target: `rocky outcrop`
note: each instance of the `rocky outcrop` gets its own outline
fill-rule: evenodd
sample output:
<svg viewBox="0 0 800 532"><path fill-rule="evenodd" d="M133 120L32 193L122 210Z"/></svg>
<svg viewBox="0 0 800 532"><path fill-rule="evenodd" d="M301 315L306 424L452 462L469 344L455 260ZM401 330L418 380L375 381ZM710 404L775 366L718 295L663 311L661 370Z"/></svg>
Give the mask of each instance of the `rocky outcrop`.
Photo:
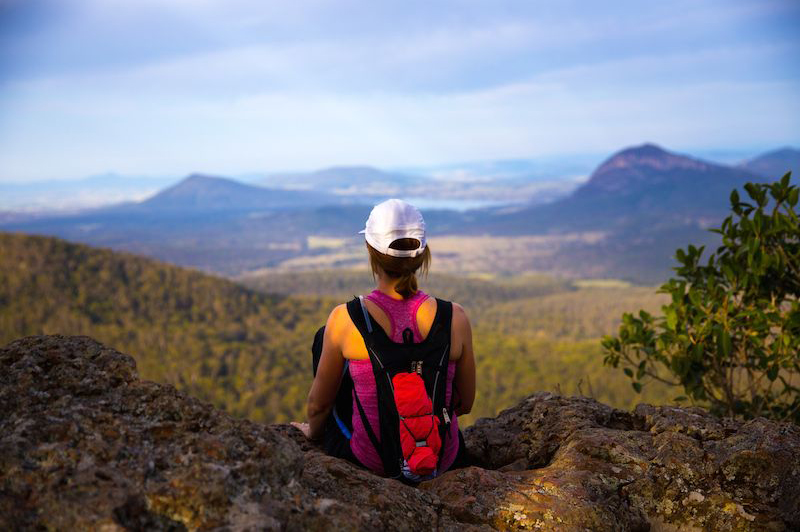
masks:
<svg viewBox="0 0 800 532"><path fill-rule="evenodd" d="M713 418L701 410L640 405L633 413L620 411L587 399L538 393L493 419L482 419L464 433L475 466L447 473L416 488L377 477L346 462L324 455L289 426L265 426L234 418L167 385L138 380L133 359L84 337L42 336L17 340L0 351L0 529L49 529L162 530L205 529L248 530L274 529L445 530L514 529L581 530L788 530L800 528L800 427L758 419L743 423Z"/></svg>
<svg viewBox="0 0 800 532"><path fill-rule="evenodd" d="M495 514L494 524L525 528L611 530L797 530L800 524L800 427L760 419L744 422L717 419L701 409L640 405L631 413L620 411L586 398L567 398L540 392L493 419L480 419L468 432L465 439L478 467L453 472L422 487L434 491L459 519L475 522Z"/></svg>

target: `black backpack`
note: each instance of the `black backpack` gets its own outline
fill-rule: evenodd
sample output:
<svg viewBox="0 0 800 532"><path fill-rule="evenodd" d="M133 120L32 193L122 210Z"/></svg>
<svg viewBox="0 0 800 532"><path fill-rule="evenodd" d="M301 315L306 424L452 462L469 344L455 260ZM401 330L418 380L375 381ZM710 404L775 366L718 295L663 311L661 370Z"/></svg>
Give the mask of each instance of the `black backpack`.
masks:
<svg viewBox="0 0 800 532"><path fill-rule="evenodd" d="M420 480L404 469L404 459L400 438L400 420L394 397L392 380L397 374L415 372L421 376L428 396L431 400L433 414L437 416L441 443L439 463L446 448L450 434L450 422L453 414L452 393L450 404L446 405L446 391L451 337L452 303L437 298L437 310L429 333L421 343L413 343L413 332L409 329L403 330L404 344L394 343L380 326L374 326L361 296L346 303L349 316L363 337L375 377L378 403L379 427L372 427L369 422L358 398L358 394L354 393L356 405L369 438L380 456L386 476L412 482Z"/></svg>

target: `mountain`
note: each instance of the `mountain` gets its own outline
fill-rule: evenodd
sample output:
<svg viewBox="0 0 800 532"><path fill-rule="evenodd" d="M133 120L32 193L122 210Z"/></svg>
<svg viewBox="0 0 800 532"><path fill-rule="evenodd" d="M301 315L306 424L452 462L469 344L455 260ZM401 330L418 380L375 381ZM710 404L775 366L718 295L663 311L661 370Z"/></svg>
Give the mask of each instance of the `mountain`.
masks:
<svg viewBox="0 0 800 532"><path fill-rule="evenodd" d="M614 227L620 224L661 224L670 221L705 223L722 218L729 209L729 195L733 189L743 186L746 182L762 180L748 171L712 163L670 152L651 143L623 150L611 156L592 173L588 181L568 197L542 208L538 218L543 216L552 221L552 225L576 228Z"/></svg>
<svg viewBox="0 0 800 532"><path fill-rule="evenodd" d="M706 229L720 223L729 212L729 197L732 190L752 181L766 181L747 170L721 165L671 152L651 143L620 150L598 166L587 181L567 197L546 205L494 211L451 230L464 234L480 231L498 236L511 235L564 235L564 242L530 263L530 270L563 271L592 276L610 276L642 283L660 283L669 277L675 249L691 244L717 246L718 237ZM570 243L571 235L593 235Z"/></svg>
<svg viewBox="0 0 800 532"><path fill-rule="evenodd" d="M127 203L67 214L0 216L0 225L4 230L61 237L73 241L143 254L174 263L222 273L237 274L246 270L265 267L301 254L307 250L307 236L343 227L354 234L369 212L369 206L350 206L347 199L322 192L280 190L248 185L228 179L195 174L140 203Z"/></svg>
<svg viewBox="0 0 800 532"><path fill-rule="evenodd" d="M332 195L322 192L271 189L248 185L229 179L198 174L192 174L177 184L162 191L133 207L138 211L171 211L207 213L220 212L253 211L273 209L283 209L300 207L305 208L319 205L340 203L340 199Z"/></svg>
<svg viewBox="0 0 800 532"><path fill-rule="evenodd" d="M273 174L260 181L264 186L327 191L342 194L380 195L380 196L397 194L409 187L429 182L430 180L423 177L393 172L388 172L367 166L337 166L306 173L291 173Z"/></svg>
<svg viewBox="0 0 800 532"><path fill-rule="evenodd" d="M586 184L576 190L572 196L553 205L553 209L563 209L572 214L574 221L583 217L587 224L596 224L597 220L614 222L625 221L661 223L665 220L690 221L702 224L721 219L728 213L730 192L750 181L765 181L748 171L712 163L673 153L651 144L624 150L614 155L598 167Z"/></svg>
<svg viewBox="0 0 800 532"><path fill-rule="evenodd" d="M586 231L623 231L629 235L659 229L673 230L677 227L706 226L723 218L729 210L730 191L750 181L762 181L747 170L719 165L670 152L651 143L622 150L604 161L591 175L589 180L567 197L546 205L523 208L495 210L491 216L477 219L462 230L473 231L479 226L494 235L518 235Z"/></svg>
<svg viewBox="0 0 800 532"><path fill-rule="evenodd" d="M169 386L140 379L134 358L87 337L33 336L0 348L0 486L0 527L4 530L433 530L446 532L489 530L651 530L778 531L799 529L800 428L760 418L747 421L715 418L700 408L637 406L634 411L618 410L584 397L568 397L542 392L531 395L494 418L484 418L463 432L469 465L413 486L378 476L345 460L331 457L289 425L265 425L234 417Z"/></svg>
<svg viewBox="0 0 800 532"><path fill-rule="evenodd" d="M645 189L671 181L685 179L689 174L704 174L714 170L714 165L688 157L669 152L654 144L644 144L636 147L627 148L613 155L594 170L586 184L579 189L586 193L603 193L607 194L626 193L633 189Z"/></svg>
<svg viewBox="0 0 800 532"><path fill-rule="evenodd" d="M792 171L794 180L800 179L800 150L788 147L763 154L755 158L740 164L740 167L760 176L767 178L773 181L778 179L784 175L787 171Z"/></svg>

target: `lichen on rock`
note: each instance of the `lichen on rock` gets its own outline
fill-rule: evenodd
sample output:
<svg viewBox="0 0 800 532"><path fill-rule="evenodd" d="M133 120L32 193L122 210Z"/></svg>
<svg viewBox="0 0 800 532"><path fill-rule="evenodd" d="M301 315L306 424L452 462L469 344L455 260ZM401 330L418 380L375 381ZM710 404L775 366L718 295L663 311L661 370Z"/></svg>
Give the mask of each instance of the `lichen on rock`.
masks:
<svg viewBox="0 0 800 532"><path fill-rule="evenodd" d="M228 530L470 530L491 529L582 530L791 530L800 528L800 427L759 419L743 422L716 419L701 409L640 406L633 412L620 411L586 398L537 393L492 419L481 419L464 434L474 466L447 473L416 488L376 476L345 461L327 456L287 425L266 426L233 417L170 386L139 380L133 359L86 337L41 336L24 338L0 349L0 529Z"/></svg>

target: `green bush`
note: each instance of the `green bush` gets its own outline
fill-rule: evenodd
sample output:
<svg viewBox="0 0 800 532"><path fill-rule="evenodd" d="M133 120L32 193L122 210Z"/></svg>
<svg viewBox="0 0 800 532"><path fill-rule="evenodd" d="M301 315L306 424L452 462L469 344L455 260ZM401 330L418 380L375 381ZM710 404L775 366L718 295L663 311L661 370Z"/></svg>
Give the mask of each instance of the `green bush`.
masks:
<svg viewBox="0 0 800 532"><path fill-rule="evenodd" d="M655 317L642 310L638 315L624 314L618 336L603 338L604 362L614 367L622 366L637 393L648 382L655 380L682 386L688 398L720 415L746 417L766 416L774 419L800 421L800 259L800 227L796 210L799 188L791 184L788 172L781 181L771 184L748 183L744 187L750 199L743 202L735 189L730 196L732 213L715 232L722 236L722 245L701 265L702 247L688 246L687 250L677 249L677 278L671 279L659 289L671 296L671 303L662 307L664 316Z"/></svg>

